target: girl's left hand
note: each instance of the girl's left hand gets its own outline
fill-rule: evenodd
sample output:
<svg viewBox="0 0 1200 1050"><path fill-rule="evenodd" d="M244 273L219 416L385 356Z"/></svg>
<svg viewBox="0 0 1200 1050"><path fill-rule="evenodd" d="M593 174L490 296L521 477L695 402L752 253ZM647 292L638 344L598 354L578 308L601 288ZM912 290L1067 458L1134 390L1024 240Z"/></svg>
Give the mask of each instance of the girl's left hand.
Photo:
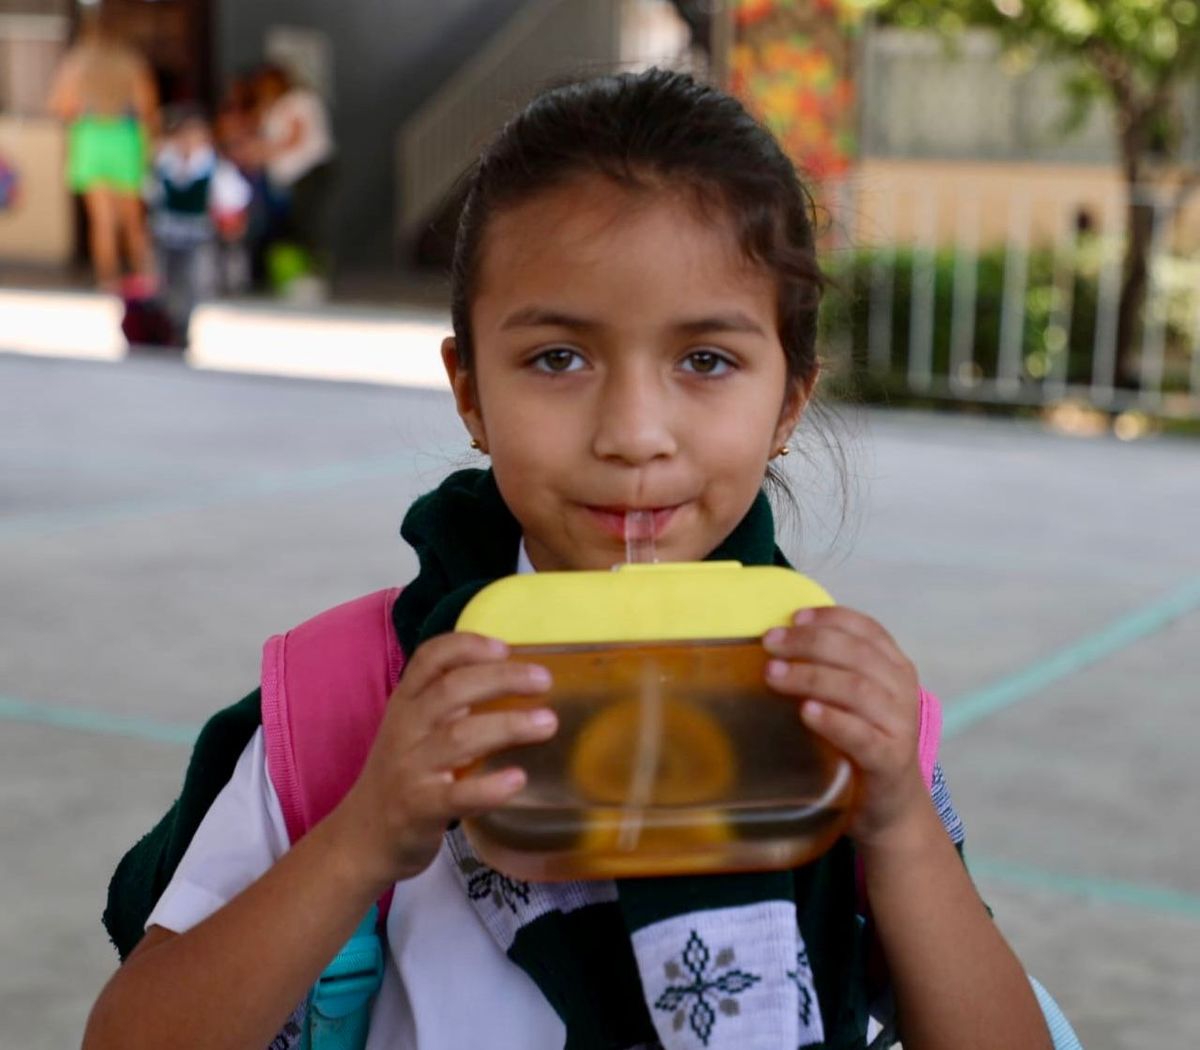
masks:
<svg viewBox="0 0 1200 1050"><path fill-rule="evenodd" d="M767 666L767 684L779 693L803 700L799 713L805 725L829 741L858 767L863 777L863 801L849 831L860 846L880 845L930 805L918 764L919 681L917 671L887 631L872 618L845 606L800 610L793 618L793 626L773 629L764 636L764 646L771 658Z"/></svg>

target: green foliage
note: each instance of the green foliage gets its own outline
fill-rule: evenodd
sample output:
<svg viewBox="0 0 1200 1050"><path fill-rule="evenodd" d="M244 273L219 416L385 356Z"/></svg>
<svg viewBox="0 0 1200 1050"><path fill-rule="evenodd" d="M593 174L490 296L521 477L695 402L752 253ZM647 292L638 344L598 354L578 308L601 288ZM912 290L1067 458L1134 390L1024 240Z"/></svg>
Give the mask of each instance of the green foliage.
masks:
<svg viewBox="0 0 1200 1050"><path fill-rule="evenodd" d="M1076 106L1084 99L1103 95L1119 104L1118 85L1123 85L1134 97L1148 94L1200 71L1200 0L858 0L886 24L953 35L967 25L995 28L1009 48L1033 48L1045 56L1081 59L1091 75L1074 79L1068 89Z"/></svg>
<svg viewBox="0 0 1200 1050"><path fill-rule="evenodd" d="M1070 71L1064 79L1062 88L1067 104L1062 124L1063 134L1070 134L1083 128L1089 118L1093 104L1105 94L1105 84L1096 71L1085 66L1081 66Z"/></svg>
<svg viewBox="0 0 1200 1050"><path fill-rule="evenodd" d="M1101 99L1113 109L1118 150L1129 203L1133 201L1136 187L1143 181L1168 186L1173 181L1168 169L1180 160L1180 149L1186 137L1180 89L1185 81L1200 74L1200 0L856 0L886 23L916 29L932 30L951 40L963 25L989 26L998 31L1010 54L1032 52L1045 58L1071 60L1064 88L1067 104L1065 131L1082 124L1095 100ZM1145 287L1137 276L1124 286L1119 306L1121 343L1117 350L1121 375L1131 376L1132 332L1145 318L1140 309ZM1125 273L1138 275L1146 272L1148 244L1132 236L1126 245ZM1185 167L1174 189L1173 210L1182 207L1190 193L1200 186L1200 166ZM1075 346L1075 331L1068 333L1068 345Z"/></svg>

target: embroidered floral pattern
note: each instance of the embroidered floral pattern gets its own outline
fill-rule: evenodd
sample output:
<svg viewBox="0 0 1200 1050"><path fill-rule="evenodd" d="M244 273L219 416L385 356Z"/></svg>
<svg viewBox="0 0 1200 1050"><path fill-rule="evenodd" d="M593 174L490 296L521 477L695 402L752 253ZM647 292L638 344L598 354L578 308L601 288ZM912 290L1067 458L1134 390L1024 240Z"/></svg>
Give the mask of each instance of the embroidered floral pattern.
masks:
<svg viewBox="0 0 1200 1050"><path fill-rule="evenodd" d="M703 1046L707 1046L719 1014L732 1017L740 1014L740 1005L735 997L745 992L761 980L760 976L735 968L729 969L736 959L733 948L724 948L713 958L707 945L693 929L681 956L682 966L673 959L664 965L667 979L672 982L691 980L687 983L671 983L654 1002L655 1009L673 1013L673 1027L678 1032L687 1024ZM713 972L709 972L709 961L713 961Z"/></svg>
<svg viewBox="0 0 1200 1050"><path fill-rule="evenodd" d="M527 883L511 879L470 857L463 857L458 862L461 870L467 878L467 892L471 900L476 901L490 898L497 908L508 907L515 916L518 912L518 905L528 905L530 901L530 887Z"/></svg>

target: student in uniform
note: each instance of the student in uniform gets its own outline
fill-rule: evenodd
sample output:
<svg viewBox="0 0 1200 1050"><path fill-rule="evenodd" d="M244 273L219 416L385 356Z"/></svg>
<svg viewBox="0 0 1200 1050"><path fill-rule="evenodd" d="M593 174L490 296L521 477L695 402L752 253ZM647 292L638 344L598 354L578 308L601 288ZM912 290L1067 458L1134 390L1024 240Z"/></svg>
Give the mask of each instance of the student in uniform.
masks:
<svg viewBox="0 0 1200 1050"><path fill-rule="evenodd" d="M454 631L459 610L485 584L516 572L605 569L622 560L628 515L649 516L658 557L668 562L734 558L747 565L781 563L765 489L798 427L804 432L819 375L816 318L823 278L814 255L810 200L778 143L733 99L682 74L654 70L559 87L536 98L483 153L469 182L453 264L452 334L441 347L459 418L488 468L457 473L410 508L402 532L419 554L420 571L387 609L405 666L344 794L328 814L293 843L277 786L278 738L263 735L277 681L217 717L201 738L180 803L117 872L107 921L128 958L101 994L87 1026L86 1049L154 1047L257 1048L297 1041L308 989L372 904L386 894L386 967L367 1036L368 1048L528 1050L532 1048L856 1048L893 1038L870 1024L870 1004L891 998L905 1050L1047 1050L1051 1042L1028 979L976 892L960 855L962 831L937 770L931 792L918 767L919 673L893 635L867 612L839 606L811 611L765 636L768 684L805 724L851 758L862 774L862 802L845 837L817 860L793 871L547 884L517 882L479 863L456 821L512 800L527 779L519 766L461 775L477 758L555 736L554 709L488 714L474 705L505 695L542 696L550 674L493 639ZM344 696L329 696L331 756Z"/></svg>

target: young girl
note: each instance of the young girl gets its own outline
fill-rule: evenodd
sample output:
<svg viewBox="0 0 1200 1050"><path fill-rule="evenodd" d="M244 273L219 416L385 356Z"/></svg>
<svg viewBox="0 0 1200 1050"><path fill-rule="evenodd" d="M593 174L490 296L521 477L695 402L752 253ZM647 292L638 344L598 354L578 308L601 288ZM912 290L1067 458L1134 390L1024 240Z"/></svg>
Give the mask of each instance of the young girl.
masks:
<svg viewBox="0 0 1200 1050"><path fill-rule="evenodd" d="M420 574L396 599L392 620L408 661L358 777L336 808L291 848L257 731L254 693L202 739L180 803L167 820L174 843L147 864L175 871L132 953L101 994L89 1022L85 1047L263 1048L273 1041L367 909L391 887L385 977L370 1020L369 1048L718 1047L865 1047L868 991L890 993L906 1050L1040 1050L1051 1044L1029 983L974 890L955 845L962 835L937 779L935 805L918 769L918 675L888 631L867 615L842 606L797 614L793 626L766 634L769 684L861 769L865 791L849 836L818 860L792 872L546 885L515 883L475 862L456 820L506 803L525 783L521 768L456 777L476 757L554 736L555 712L475 713L473 705L501 695L545 693L550 676L490 639L452 631L459 611L480 586L515 571L605 569L622 559L626 514L649 510L661 560L731 557L753 565L779 560L762 482L803 415L816 383L815 320L821 285L805 193L777 144L734 100L679 74L652 71L559 88L536 99L483 154L469 189L453 266L453 335L441 348L460 417L492 470L460 472L411 508L402 532L420 554ZM216 768L215 739L249 741L211 807L196 797ZM861 860L871 919L863 932L854 873Z"/></svg>

